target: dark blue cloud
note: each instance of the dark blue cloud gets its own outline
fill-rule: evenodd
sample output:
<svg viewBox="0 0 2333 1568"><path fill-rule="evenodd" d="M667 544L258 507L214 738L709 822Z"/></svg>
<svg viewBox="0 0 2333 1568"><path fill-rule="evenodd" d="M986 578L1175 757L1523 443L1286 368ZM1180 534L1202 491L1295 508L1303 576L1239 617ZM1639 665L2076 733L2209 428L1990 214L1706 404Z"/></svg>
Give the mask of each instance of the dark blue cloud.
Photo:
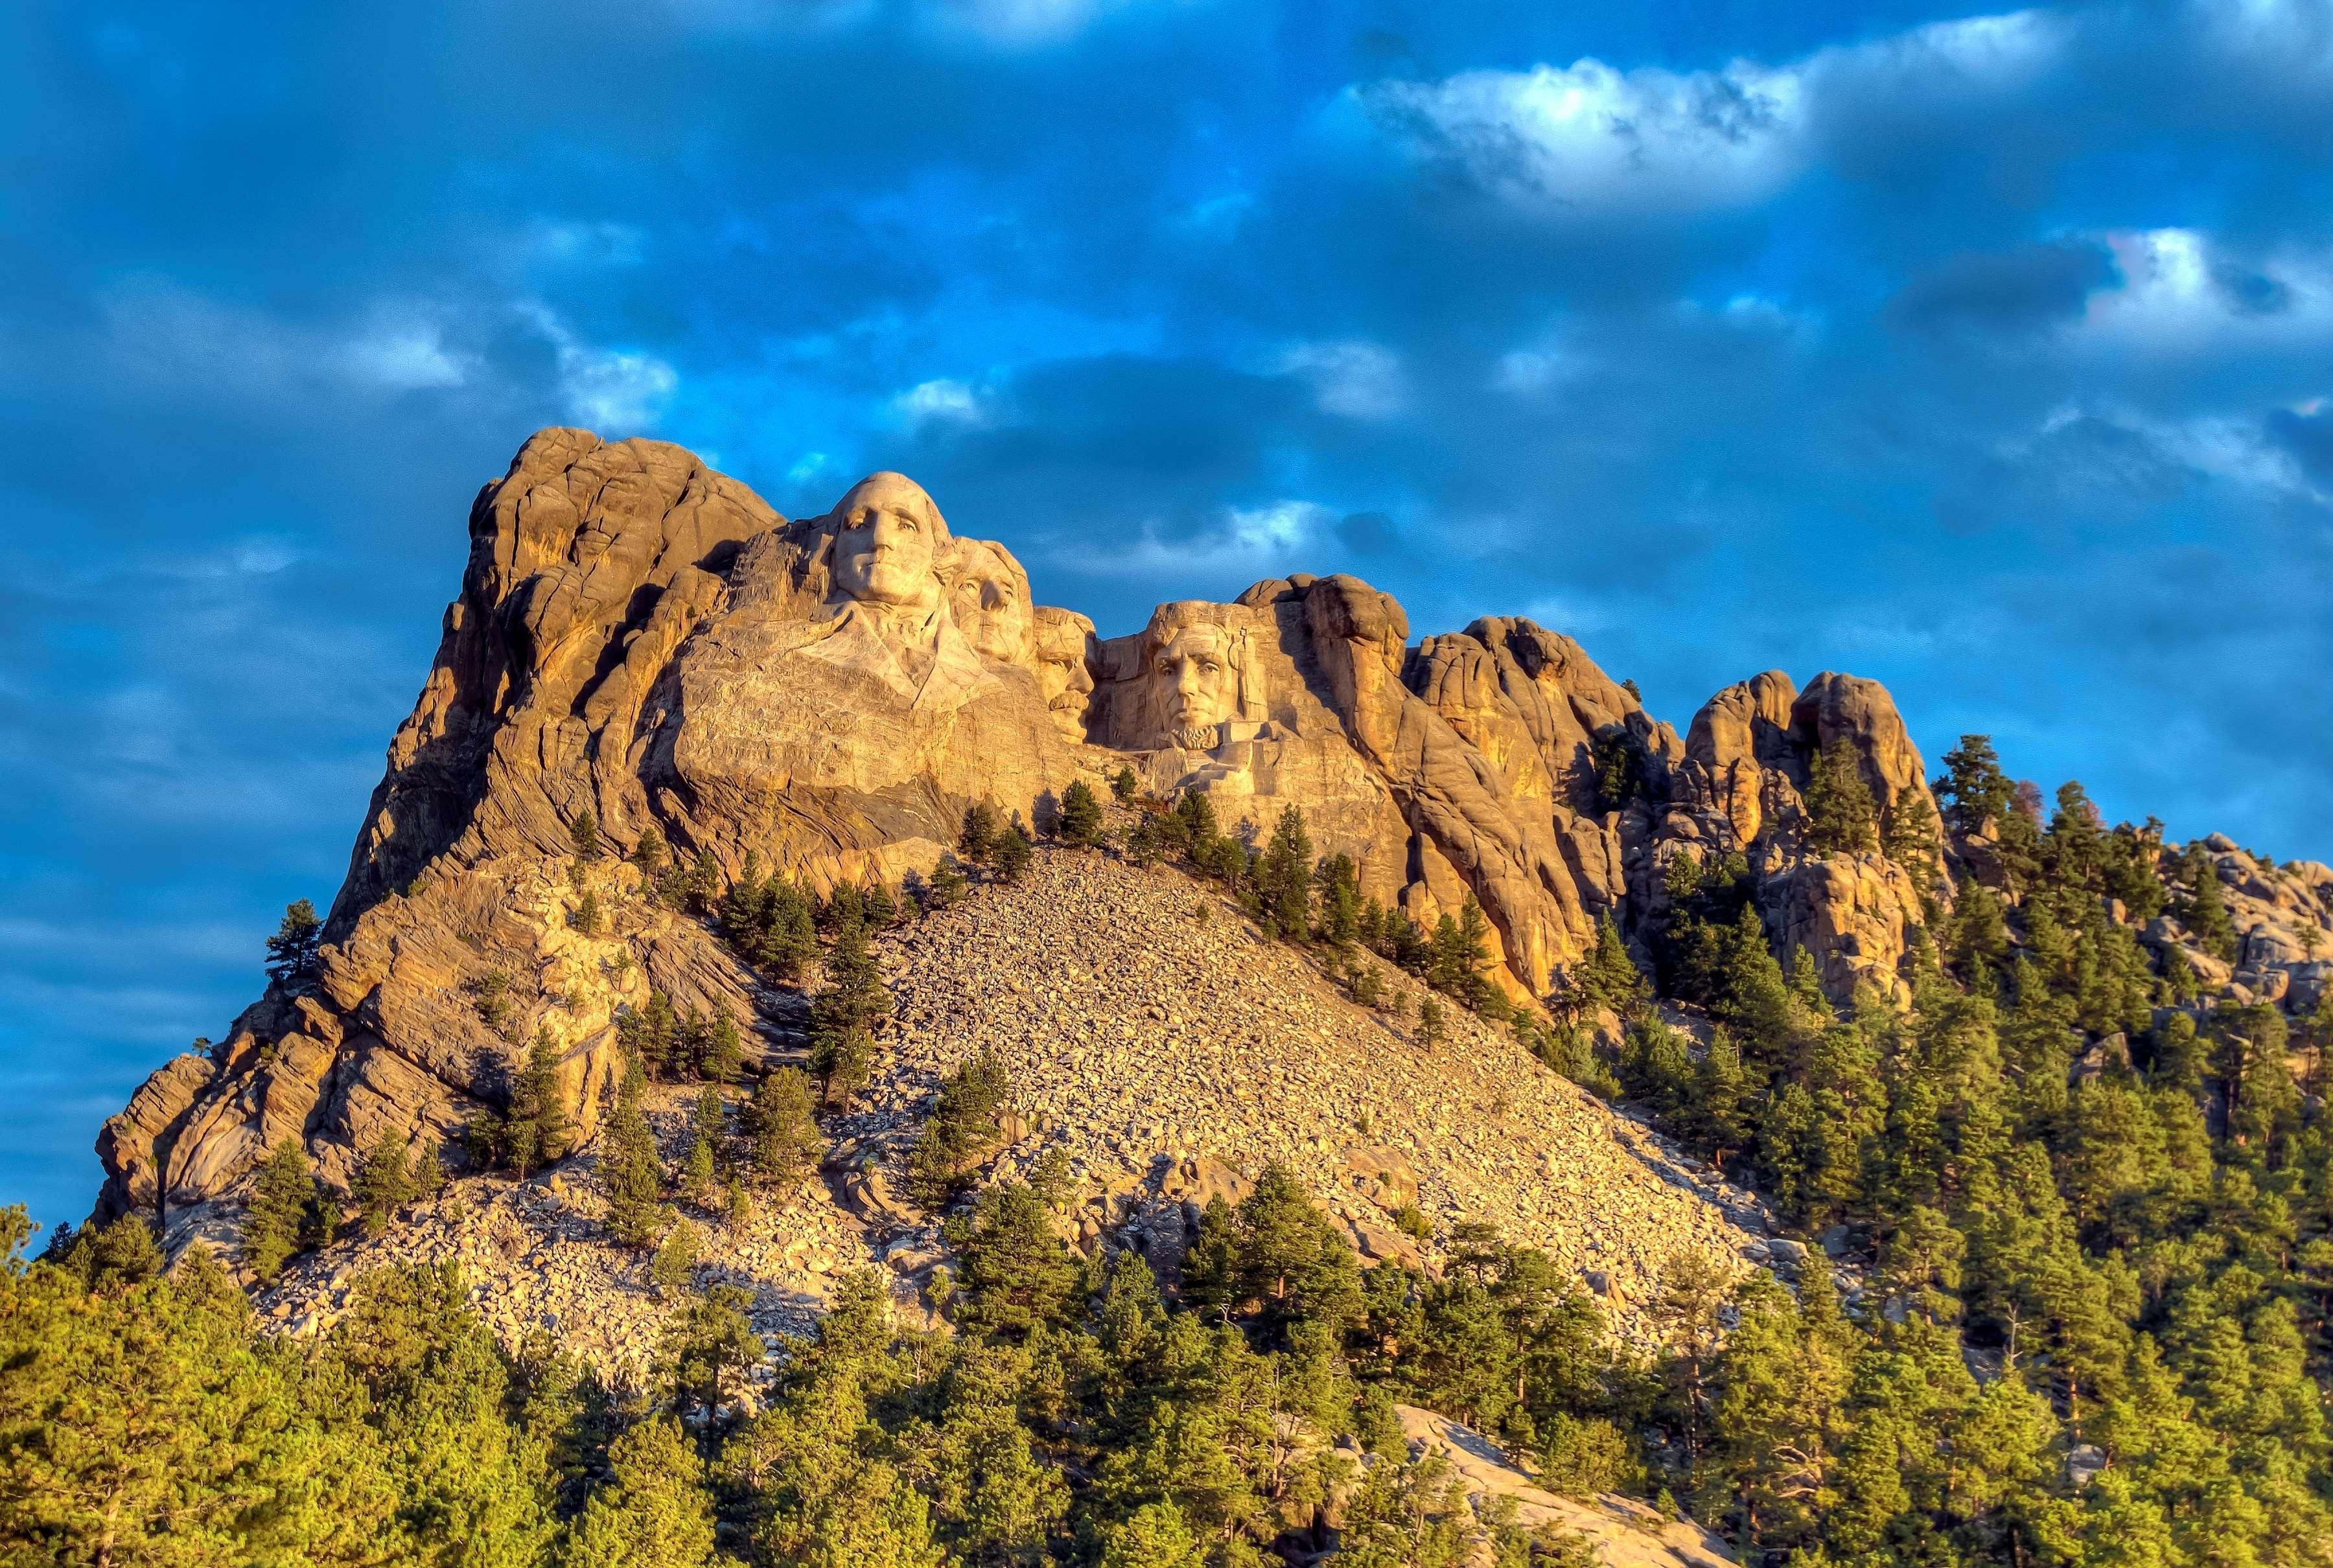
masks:
<svg viewBox="0 0 2333 1568"><path fill-rule="evenodd" d="M2319 797L2333 748L2333 7L2319 0L2040 8L1680 0L1654 8L1128 0L596 0L566 5L78 6L40 0L0 15L0 415L14 439L0 473L0 1190L56 1219L86 1205L95 1122L193 1034L216 1034L257 986L260 940L289 898L330 896L387 739L418 687L461 565L468 501L532 427L561 421L689 443L794 513L821 510L863 469L900 465L926 479L958 527L1009 542L1045 596L1126 630L1155 603L1294 569L1353 569L1399 594L1421 634L1515 612L1570 630L1680 724L1713 688L1764 667L1852 669L1887 681L1932 759L1964 729L1992 731L2011 767L2047 783L2079 775L2107 808L2299 856L2333 857Z"/></svg>

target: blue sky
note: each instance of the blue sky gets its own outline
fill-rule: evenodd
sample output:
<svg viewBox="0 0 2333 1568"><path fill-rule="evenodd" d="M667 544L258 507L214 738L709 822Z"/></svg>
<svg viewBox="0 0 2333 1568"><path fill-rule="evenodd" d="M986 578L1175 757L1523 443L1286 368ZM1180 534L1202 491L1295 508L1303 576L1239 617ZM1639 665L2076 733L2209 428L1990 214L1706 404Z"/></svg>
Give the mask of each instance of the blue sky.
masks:
<svg viewBox="0 0 2333 1568"><path fill-rule="evenodd" d="M1725 2L1574 7L1230 0L568 0L555 5L76 5L31 0L0 19L0 1192L51 1221L84 1212L97 1180L90 1140L145 1073L256 993L262 938L290 898L330 899L389 737L418 686L463 561L467 503L533 427L562 422L687 443L792 513L822 511L860 471L894 465L925 479L958 530L1007 541L1046 598L1126 631L1163 598L1224 595L1286 570L1353 570L1401 597L1419 634L1510 612L1573 633L1680 728L1712 690L1765 668L1849 670L1887 682L1931 761L1963 730L1989 731L2017 774L2084 780L2109 814L2229 833L2281 857L2333 858L2321 789L2332 754L2333 4L2276 0L2030 9Z"/></svg>

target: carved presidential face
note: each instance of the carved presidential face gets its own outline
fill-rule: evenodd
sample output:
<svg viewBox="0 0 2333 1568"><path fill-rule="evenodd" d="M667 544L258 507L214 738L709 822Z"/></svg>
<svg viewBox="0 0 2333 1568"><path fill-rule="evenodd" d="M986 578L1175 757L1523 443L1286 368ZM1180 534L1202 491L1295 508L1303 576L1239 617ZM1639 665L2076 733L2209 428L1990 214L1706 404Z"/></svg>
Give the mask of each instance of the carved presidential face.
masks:
<svg viewBox="0 0 2333 1568"><path fill-rule="evenodd" d="M988 656L1007 663L1026 664L1032 657L1032 606L1025 574L1006 550L986 540L958 540L952 575L952 616L955 625L977 650Z"/></svg>
<svg viewBox="0 0 2333 1568"><path fill-rule="evenodd" d="M1082 616L1052 607L1042 607L1033 611L1035 671L1040 688L1056 727L1067 737L1081 741L1085 739L1085 717L1095 682L1090 669L1091 622Z"/></svg>
<svg viewBox="0 0 2333 1568"><path fill-rule="evenodd" d="M1213 745L1212 729L1238 715L1238 680L1228 640L1221 629L1209 625L1191 625L1179 629L1154 654L1151 670L1166 728L1178 745Z"/></svg>
<svg viewBox="0 0 2333 1568"><path fill-rule="evenodd" d="M838 592L860 602L904 607L927 608L936 605L942 589L935 568L937 552L947 540L937 509L922 488L902 475L886 473L869 476L849 491L834 512L839 524L832 552L832 580Z"/></svg>

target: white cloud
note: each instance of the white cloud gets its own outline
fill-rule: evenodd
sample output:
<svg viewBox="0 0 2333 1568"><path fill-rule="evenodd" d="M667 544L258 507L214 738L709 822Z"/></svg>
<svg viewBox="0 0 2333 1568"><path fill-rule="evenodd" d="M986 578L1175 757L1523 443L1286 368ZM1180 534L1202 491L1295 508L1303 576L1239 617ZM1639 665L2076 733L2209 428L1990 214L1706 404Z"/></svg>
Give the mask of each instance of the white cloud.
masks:
<svg viewBox="0 0 2333 1568"><path fill-rule="evenodd" d="M1330 509L1311 501L1283 500L1253 508L1227 507L1225 516L1233 548L1243 553L1270 557L1284 557L1304 547L1320 536L1336 520Z"/></svg>
<svg viewBox="0 0 2333 1568"><path fill-rule="evenodd" d="M354 380L394 392L462 386L467 378L467 369L446 346L440 326L418 320L379 322L341 349L340 359L346 374Z"/></svg>
<svg viewBox="0 0 2333 1568"><path fill-rule="evenodd" d="M555 349L561 401L568 415L603 435L626 436L652 427L678 384L678 375L667 362L643 351L606 349L584 343L557 314L541 303L520 305L519 311Z"/></svg>
<svg viewBox="0 0 2333 1568"><path fill-rule="evenodd" d="M1657 68L1619 69L1592 58L1520 71L1476 70L1430 81L1380 81L1349 89L1348 97L1416 158L1453 164L1481 186L1519 207L1547 212L1597 210L1685 213L1753 205L1775 194L1822 158L1825 125L1841 110L1874 101L1940 104L2011 92L2036 76L2060 51L2063 25L2036 11L1935 24L1872 43L1827 49L1779 67L1738 60L1720 69L1677 72Z"/></svg>
<svg viewBox="0 0 2333 1568"><path fill-rule="evenodd" d="M1758 200L1780 186L1803 162L1801 84L1797 75L1738 62L1722 72L1679 74L1650 69L1623 72L1592 58L1565 67L1539 65L1527 72L1474 71L1428 83L1384 82L1361 90L1364 103L1384 121L1407 134L1416 150L1452 158L1485 188L1519 205L1691 210Z"/></svg>
<svg viewBox="0 0 2333 1568"><path fill-rule="evenodd" d="M1106 551L1080 556L1077 569L1087 575L1189 584L1207 577L1227 585L1234 577L1246 579L1224 591L1235 592L1248 582L1318 562L1319 552L1334 545L1334 528L1341 513L1318 502L1291 497L1248 507L1224 506L1212 526L1194 533L1169 538L1157 520L1145 520L1130 529L1131 538Z"/></svg>
<svg viewBox="0 0 2333 1568"><path fill-rule="evenodd" d="M2255 258L2232 253L2206 234L2183 227L2144 231L2110 231L2098 236L2114 255L2121 279L2091 292L2076 329L2077 339L2097 345L2166 353L2333 343L2333 252L2293 252Z"/></svg>
<svg viewBox="0 0 2333 1568"><path fill-rule="evenodd" d="M1625 617L1615 614L1608 606L1567 594L1541 596L1530 601L1523 608L1522 616L1549 630L1579 638L1588 637L1622 623Z"/></svg>
<svg viewBox="0 0 2333 1568"><path fill-rule="evenodd" d="M892 411L912 427L933 423L975 425L984 422L985 416L979 395L965 382L950 378L936 378L920 383L890 399Z"/></svg>
<svg viewBox="0 0 2333 1568"><path fill-rule="evenodd" d="M551 261L616 267L636 266L645 259L648 248L647 233L637 225L611 221L579 221L540 219L530 231L529 243L537 254Z"/></svg>
<svg viewBox="0 0 2333 1568"><path fill-rule="evenodd" d="M160 277L126 280L98 297L103 351L117 369L130 376L200 396L265 400L311 397L320 391L401 393L460 387L466 383L475 361L446 345L441 310L410 301L378 304L360 324L301 323L252 307L223 301Z"/></svg>
<svg viewBox="0 0 2333 1568"><path fill-rule="evenodd" d="M934 36L994 49L1041 48L1071 39L1106 14L1133 7L1141 0L667 0L685 24L715 31L771 34L830 33L899 17Z"/></svg>
<svg viewBox="0 0 2333 1568"><path fill-rule="evenodd" d="M1391 350L1363 339L1294 344L1280 352L1271 366L1277 374L1300 376L1311 384L1319 406L1325 411L1347 417L1371 421L1389 418L1402 412L1409 399L1400 359Z"/></svg>
<svg viewBox="0 0 2333 1568"><path fill-rule="evenodd" d="M2050 452L2050 438L2088 423L2129 440L2150 459L2192 474L2247 489L2267 498L2324 502L2328 501L2289 451L2269 438L2258 416L2209 414L2163 417L2112 402L2069 402L2053 407L2031 435L2013 435L1996 444L1996 454L2006 463L2021 466L2039 463L2055 471L2062 465Z"/></svg>
<svg viewBox="0 0 2333 1568"><path fill-rule="evenodd" d="M1106 6L1106 0L928 0L924 11L932 23L943 31L965 33L986 43L1011 45L1047 43L1063 40L1086 27Z"/></svg>
<svg viewBox="0 0 2333 1568"><path fill-rule="evenodd" d="M1169 220L1174 226L1195 236L1218 243L1234 239L1259 204L1253 193L1235 191L1191 203L1174 213Z"/></svg>

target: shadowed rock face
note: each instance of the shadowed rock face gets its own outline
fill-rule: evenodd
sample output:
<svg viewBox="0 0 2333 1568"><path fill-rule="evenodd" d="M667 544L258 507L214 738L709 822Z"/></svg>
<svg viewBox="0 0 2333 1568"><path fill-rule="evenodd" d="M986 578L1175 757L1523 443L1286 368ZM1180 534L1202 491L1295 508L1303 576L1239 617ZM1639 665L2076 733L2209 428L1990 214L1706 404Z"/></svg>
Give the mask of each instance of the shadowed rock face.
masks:
<svg viewBox="0 0 2333 1568"><path fill-rule="evenodd" d="M1777 673L1714 698L1683 743L1564 636L1497 617L1414 645L1398 603L1349 576L1260 582L1233 603L1174 602L1135 635L1100 641L1084 616L1032 603L1026 572L1003 546L954 534L933 498L903 474L869 475L821 518L790 521L679 447L555 428L536 434L472 507L469 562L413 713L398 730L328 921L318 974L271 990L236 1020L214 1059L182 1057L155 1074L99 1141L109 1175L98 1213L160 1212L170 1242L231 1230L237 1199L272 1143L302 1137L326 1179L345 1184L363 1150L386 1134L422 1149L508 1100L526 1041L549 1036L571 1115L588 1133L617 1071L613 1019L655 986L686 1007L766 1021L778 1007L702 924L637 897L640 874L610 856L569 877L572 827L588 811L618 854L653 826L677 854L738 873L748 854L818 888L931 868L975 801L1031 819L1078 778L1099 784L1129 765L1155 795L1205 790L1226 825L1266 835L1285 807L1301 807L1320 852L1351 854L1367 893L1428 924L1474 896L1490 918L1499 981L1518 999L1542 998L1609 913L1632 924L1675 854L1743 848L1771 874L1775 927L1807 943L1838 985L1893 975L1912 883L1887 864L1805 871L1798 802L1812 748L1843 734L1854 742L1879 799L1924 789L1920 760L1883 690L1827 674L1799 693ZM1598 753L1625 752L1635 784L1626 800L1599 799ZM587 887L611 916L596 934L573 921Z"/></svg>

